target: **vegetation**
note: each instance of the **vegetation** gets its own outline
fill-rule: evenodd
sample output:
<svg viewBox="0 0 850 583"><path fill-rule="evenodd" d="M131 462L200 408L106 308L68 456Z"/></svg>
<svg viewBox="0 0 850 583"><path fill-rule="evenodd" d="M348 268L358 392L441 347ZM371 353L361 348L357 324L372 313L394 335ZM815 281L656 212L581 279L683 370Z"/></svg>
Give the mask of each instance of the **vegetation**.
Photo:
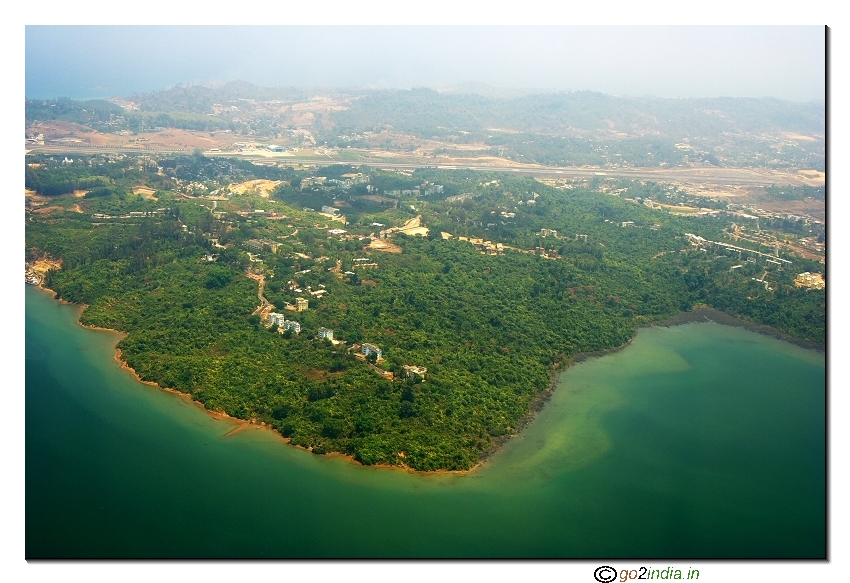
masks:
<svg viewBox="0 0 850 583"><path fill-rule="evenodd" d="M802 200L810 198L822 201L826 199L825 187L815 187L804 185L799 187L791 186L774 186L766 186L766 194L768 198L779 200Z"/></svg>
<svg viewBox="0 0 850 583"><path fill-rule="evenodd" d="M687 242L685 232L722 242L731 221L722 212L712 217L677 217L641 204L635 199L687 196L655 184L579 182L557 189L532 179L432 170L402 173L336 166L315 171L327 181L313 184L307 172L197 156L162 159L88 157L69 164L50 158L28 158L27 186L45 194L61 194L48 185L71 183L92 188L85 199L57 197L52 203L66 210L27 214L26 243L28 261L46 255L63 259L62 269L50 272L46 283L60 298L87 305L82 322L128 332L119 345L125 360L144 379L187 393L211 410L267 423L295 443L316 453L342 452L365 464L403 465L420 470L469 469L497 437L514 433L534 401L550 384L553 373L579 354L623 345L639 327L702 303L777 328L798 339L825 345L825 293L794 286L796 272L817 271L819 264L794 257L793 270ZM280 334L257 315L258 283L245 275L264 278L264 297L280 311L299 296L309 298L308 311L284 313L301 324L301 332ZM397 226L417 215L430 230L426 237L391 236L401 253L377 252L368 245L384 226ZM227 182L261 177L284 180L271 199L229 194ZM332 235L328 217L302 209L344 204L346 234ZM191 181L216 194L216 213L209 198L188 196L181 191ZM353 347L366 341L382 348L384 358L365 360ZM425 378L404 378L403 365L427 366ZM502 243L502 251L481 252L483 247L461 237ZM156 200L131 194L140 183L158 191ZM316 338L319 327L332 328L340 345ZM361 175L350 183L342 182L349 173Z"/></svg>
<svg viewBox="0 0 850 583"><path fill-rule="evenodd" d="M61 98L53 100L25 100L25 119L27 123L38 121L57 120L76 123L93 127L103 127L109 122L122 115L123 111L120 106L103 100L96 100L78 101L67 98Z"/></svg>
<svg viewBox="0 0 850 583"><path fill-rule="evenodd" d="M265 88L235 81L219 87L181 86L127 98L136 105L126 110L106 101L27 100L26 122L60 119L102 130L154 131L168 127L211 132L224 131L255 138L281 140L292 145L316 144L413 152L427 141L438 140L442 144L432 152L459 157L494 155L518 161L550 165L624 167L710 166L825 169L825 108L823 102L795 103L771 99L720 98L706 99L671 99L611 96L589 91L525 95L511 98L465 93L444 93L421 87L408 90L311 90L289 87ZM334 107L326 109L313 103L308 118L295 115L294 103L310 105L310 98L319 95L334 102Z"/></svg>
<svg viewBox="0 0 850 583"><path fill-rule="evenodd" d="M337 136L392 129L421 137L468 144L482 141L492 148L485 153L500 155L519 161L561 165L669 166L693 162L716 166L812 167L823 171L825 165L824 140L825 117L823 103L793 103L770 99L674 99L617 97L591 92L579 92L529 95L511 99L501 99L472 94L447 94L423 88L407 91L375 91L353 101L350 107L333 115L334 130L322 133L332 144ZM782 137L782 132L813 133L822 137L796 142Z"/></svg>

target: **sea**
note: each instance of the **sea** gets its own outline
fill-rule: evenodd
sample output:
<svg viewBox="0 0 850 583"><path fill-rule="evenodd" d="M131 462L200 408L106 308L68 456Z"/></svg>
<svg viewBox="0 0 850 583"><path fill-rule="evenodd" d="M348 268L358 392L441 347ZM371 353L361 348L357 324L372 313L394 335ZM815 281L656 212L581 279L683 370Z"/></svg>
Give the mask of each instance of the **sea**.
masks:
<svg viewBox="0 0 850 583"><path fill-rule="evenodd" d="M707 322L640 329L632 343L618 352L584 361L560 373L552 398L528 427L470 474L424 473L361 466L341 456L319 456L291 446L269 428L214 417L184 397L139 382L114 359L117 333L86 329L77 324L79 308L54 301L48 292L27 286L25 337L25 550L27 559L56 558L313 558L782 559L826 557L826 378L824 354L741 328Z"/></svg>

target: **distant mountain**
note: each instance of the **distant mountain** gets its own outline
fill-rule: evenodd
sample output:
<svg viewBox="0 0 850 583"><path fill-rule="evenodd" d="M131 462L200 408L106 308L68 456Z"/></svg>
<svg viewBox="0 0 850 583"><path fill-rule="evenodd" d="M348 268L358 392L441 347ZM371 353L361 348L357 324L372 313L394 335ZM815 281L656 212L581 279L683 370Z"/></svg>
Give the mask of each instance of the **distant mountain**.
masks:
<svg viewBox="0 0 850 583"><path fill-rule="evenodd" d="M480 83L469 83L440 89L418 88L407 90L305 87L261 87L241 80L214 87L191 85L127 97L112 104L102 101L26 100L26 121L62 119L109 131L167 127L209 131L229 130L236 134L277 137L296 131L309 131L310 142L342 147L416 149L410 138L442 141L442 152L469 156L470 147L458 151L455 144L476 144L478 154L553 165L648 166L703 164L715 166L825 169L825 101L800 103L768 98L734 98L682 99L613 96L589 91L535 93L529 89L503 89ZM375 138L387 129L391 135Z"/></svg>
<svg viewBox="0 0 850 583"><path fill-rule="evenodd" d="M645 97L618 97L590 91L553 92L495 87L481 83L467 83L438 89L384 90L345 88L262 87L243 81L234 81L217 87L190 85L128 97L144 111L210 113L214 104L235 104L240 100L300 102L319 96L352 97L348 109L334 113L330 119L341 131L359 132L382 126L416 134L443 134L445 130L477 132L493 128L545 135L564 135L609 134L613 137L634 136L664 136L675 139L690 137L713 137L728 133L789 132L822 136L825 132L825 105L823 101L800 103L767 98L734 98L680 99Z"/></svg>
<svg viewBox="0 0 850 583"><path fill-rule="evenodd" d="M731 98L691 99L668 99L645 97L618 97L587 91L564 93L531 94L509 99L490 97L475 93L448 93L420 88L407 91L388 91L372 92L353 102L348 110L336 113L332 119L342 128L359 131L383 124L398 130L419 133L435 132L439 128L470 131L479 131L492 128L547 135L573 135L585 132L609 132L630 135L662 135L678 139L697 136L708 137L730 132L774 132L781 131L823 135L825 128L825 109L822 102L798 103L769 99Z"/></svg>
<svg viewBox="0 0 850 583"><path fill-rule="evenodd" d="M133 95L127 98L140 106L142 111L151 111L201 113L208 113L214 104L245 99L264 101L282 100L293 101L305 100L318 93L326 92L326 89L312 90L307 88L289 87L261 87L245 81L233 81L217 87L197 85L176 86L165 90Z"/></svg>
<svg viewBox="0 0 850 583"><path fill-rule="evenodd" d="M549 93L554 92L550 89L538 88L511 88L497 87L479 82L468 82L456 85L436 88L434 89L440 93L453 94L473 94L485 97L499 99L511 99L534 94Z"/></svg>

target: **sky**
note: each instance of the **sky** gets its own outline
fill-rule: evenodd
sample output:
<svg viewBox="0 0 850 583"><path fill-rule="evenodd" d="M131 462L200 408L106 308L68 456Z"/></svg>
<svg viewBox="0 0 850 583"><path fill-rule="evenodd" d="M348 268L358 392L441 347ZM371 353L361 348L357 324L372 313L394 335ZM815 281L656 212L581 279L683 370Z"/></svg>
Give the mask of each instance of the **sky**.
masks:
<svg viewBox="0 0 850 583"><path fill-rule="evenodd" d="M407 88L424 86L438 88L467 83L482 83L497 87L560 91L591 90L608 94L681 98L710 97L771 97L798 102L825 99L825 34L823 26L422 26L403 25L385 26L28 26L25 31L25 91L28 98L128 96L181 84L210 85L241 79L263 86L309 86Z"/></svg>

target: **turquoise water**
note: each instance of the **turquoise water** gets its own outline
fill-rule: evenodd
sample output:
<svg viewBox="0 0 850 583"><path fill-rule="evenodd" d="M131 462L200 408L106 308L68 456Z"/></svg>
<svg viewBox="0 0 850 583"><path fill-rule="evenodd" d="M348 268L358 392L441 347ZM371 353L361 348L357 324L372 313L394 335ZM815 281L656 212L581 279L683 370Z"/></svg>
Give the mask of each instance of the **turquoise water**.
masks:
<svg viewBox="0 0 850 583"><path fill-rule="evenodd" d="M541 557L594 558L825 557L825 356L746 330L707 323L641 330L628 349L583 363L562 374L553 398L526 430L471 475L426 475L358 466L340 457L322 457L288 446L271 430L215 419L183 398L137 382L112 359L116 334L84 329L76 324L78 309L52 301L47 293L26 288L26 557Z"/></svg>

